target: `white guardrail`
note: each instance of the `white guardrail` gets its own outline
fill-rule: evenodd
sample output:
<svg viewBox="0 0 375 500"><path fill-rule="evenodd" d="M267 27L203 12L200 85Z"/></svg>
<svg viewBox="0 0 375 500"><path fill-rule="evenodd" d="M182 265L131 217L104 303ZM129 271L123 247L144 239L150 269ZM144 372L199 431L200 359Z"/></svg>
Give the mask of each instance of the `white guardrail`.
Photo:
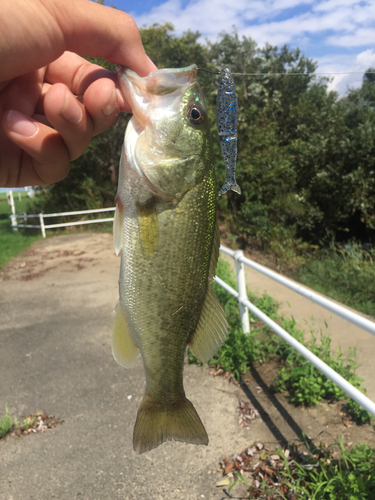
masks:
<svg viewBox="0 0 375 500"><path fill-rule="evenodd" d="M221 246L220 250L235 259L238 292L218 277L214 278L216 282L238 300L240 308L242 327L246 334L250 331L248 314L247 310L249 310L262 321L266 324L277 334L317 368L321 372L345 392L349 396L375 417L375 404L362 393L343 378L271 319L267 316L248 300L246 292L246 288L245 275L243 265L244 264L260 272L272 279L340 316L371 333L375 335L375 323L366 319L359 315L322 297L317 294L270 270L243 256L243 251L233 251Z"/></svg>
<svg viewBox="0 0 375 500"><path fill-rule="evenodd" d="M86 210L47 214L42 213L36 214L29 214L25 213L22 215L12 214L10 217L12 221L12 227L14 231L17 231L18 227L29 228L40 228L42 233L43 238L46 238L46 229L50 229L60 227L66 227L70 226L88 224L106 222L112 222L114 218L93 219L53 224L45 224L44 219L51 217L92 214L93 213L111 212L115 211L115 207L110 207L110 208ZM39 218L39 224L27 224L27 219L31 218ZM23 219L25 223L18 223L17 219Z"/></svg>
<svg viewBox="0 0 375 500"><path fill-rule="evenodd" d="M217 283L238 300L243 331L249 333L250 327L248 311L250 311L273 330L277 334L310 362L348 395L358 403L375 418L375 404L368 398L322 361L250 302L247 297L244 264L285 286L347 320L370 333L375 335L375 323L329 300L262 266L251 260L244 257L241 250L233 251L221 246L220 250L234 259L235 263L238 292L218 277L214 278ZM45 231L52 228L113 221L113 218L93 219L55 224L44 224L44 218L88 214L114 211L115 207L109 208L67 212L51 214L39 214L31 215L25 214L21 215L11 214L13 229L17 231L17 227L40 228L44 239L46 236ZM39 218L40 225L27 224L27 218ZM24 224L19 224L17 218L24 219Z"/></svg>

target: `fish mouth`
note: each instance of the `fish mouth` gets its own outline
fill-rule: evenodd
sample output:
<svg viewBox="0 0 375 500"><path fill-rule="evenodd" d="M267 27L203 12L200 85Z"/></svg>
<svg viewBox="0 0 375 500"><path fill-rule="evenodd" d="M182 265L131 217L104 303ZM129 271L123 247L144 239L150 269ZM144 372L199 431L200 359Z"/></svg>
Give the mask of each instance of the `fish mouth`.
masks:
<svg viewBox="0 0 375 500"><path fill-rule="evenodd" d="M141 77L130 69L120 66L116 68L122 93L132 109L133 116L127 126L125 137L125 148L128 159L132 167L145 182L151 191L167 200L172 200L176 197L161 190L151 182L146 172L158 165L160 161L173 161L177 159L167 153L153 133L153 121L152 117L159 108L171 113L177 112L181 105L181 97L189 86L196 82L197 68L195 64L185 68L161 69L151 73L145 77ZM195 156L193 152L189 157Z"/></svg>
<svg viewBox="0 0 375 500"><path fill-rule="evenodd" d="M116 68L120 84L121 90L131 107L133 115L140 124L144 126L153 103L157 97L163 97L164 105L168 104L172 105L177 96L190 84L196 80L197 72L197 66L194 64L185 68L166 68L151 72L145 77L141 77L128 68L118 65Z"/></svg>

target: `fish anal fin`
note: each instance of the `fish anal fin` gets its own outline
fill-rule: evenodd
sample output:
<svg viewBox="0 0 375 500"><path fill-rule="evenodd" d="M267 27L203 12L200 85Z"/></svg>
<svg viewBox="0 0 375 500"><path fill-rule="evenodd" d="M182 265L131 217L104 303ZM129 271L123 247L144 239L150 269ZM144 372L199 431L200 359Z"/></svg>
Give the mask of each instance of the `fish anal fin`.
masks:
<svg viewBox="0 0 375 500"><path fill-rule="evenodd" d="M157 249L158 243L159 230L158 219L155 205L156 201L154 197L152 197L145 204L137 203L136 204L138 214L139 232L141 245L144 255L151 260L154 256Z"/></svg>
<svg viewBox="0 0 375 500"><path fill-rule="evenodd" d="M202 309L200 318L196 330L188 344L191 351L201 362L208 362L225 342L228 332L228 325L224 309L218 300L213 289L209 285L205 300Z"/></svg>
<svg viewBox="0 0 375 500"><path fill-rule="evenodd" d="M153 397L146 393L138 411L133 437L133 444L134 450L138 453L143 453L157 447L164 442L170 440L182 441L187 443L208 445L208 437L205 429L192 403L184 396L173 404L165 405L159 403Z"/></svg>
<svg viewBox="0 0 375 500"><path fill-rule="evenodd" d="M113 228L113 239L114 249L117 256L120 253L123 245L123 238L122 234L123 234L122 228L123 214L123 206L117 194L116 199L116 208L114 217Z"/></svg>
<svg viewBox="0 0 375 500"><path fill-rule="evenodd" d="M125 368L129 368L137 357L138 349L131 337L130 334L126 318L122 308L120 302L117 302L115 309L116 314L113 331L112 342L112 352L115 359L119 364Z"/></svg>
<svg viewBox="0 0 375 500"><path fill-rule="evenodd" d="M220 238L220 232L217 222L216 224L213 242L208 281L209 283L208 288L198 324L196 330L188 344L191 351L201 362L208 362L212 357L223 344L227 336L228 330L228 326L226 316L223 308L211 287L211 282L215 274L219 254Z"/></svg>

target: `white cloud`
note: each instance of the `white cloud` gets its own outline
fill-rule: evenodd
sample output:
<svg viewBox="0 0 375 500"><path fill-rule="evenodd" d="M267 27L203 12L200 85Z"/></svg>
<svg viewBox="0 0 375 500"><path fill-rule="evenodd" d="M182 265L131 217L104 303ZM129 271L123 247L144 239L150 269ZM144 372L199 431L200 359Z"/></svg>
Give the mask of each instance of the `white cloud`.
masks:
<svg viewBox="0 0 375 500"><path fill-rule="evenodd" d="M346 35L338 36L331 36L327 38L327 45L333 45L347 47L363 46L368 45L373 45L375 41L375 28L370 29L357 29L354 33Z"/></svg>
<svg viewBox="0 0 375 500"><path fill-rule="evenodd" d="M362 69L366 70L370 67L371 67L375 66L375 53L372 49L368 49L368 50L362 52L356 56L356 62L361 68Z"/></svg>
<svg viewBox="0 0 375 500"><path fill-rule="evenodd" d="M340 9L341 8L345 6L360 6L362 2L359 0L327 0L329 1L324 1L317 3L315 3L313 10L316 11L320 11L322 12Z"/></svg>
<svg viewBox="0 0 375 500"><path fill-rule="evenodd" d="M244 0L191 0L183 7L180 0L168 0L144 15L134 17L139 26L168 22L173 24L178 35L187 30L199 31L205 37L214 42L222 31L231 32L234 24L240 36L244 35L253 38L261 47L267 42L273 45L287 44L291 47L299 47L325 68L338 72L352 71L360 65L360 72L375 63L366 61L373 61L375 42L375 0L256 0L251 2ZM354 76L337 75L329 86L343 94L348 86L359 86L362 81L362 75ZM315 47L319 47L319 54L325 51L326 57L317 58L314 54ZM340 47L340 54L336 55L336 47ZM355 55L356 48L363 51Z"/></svg>
<svg viewBox="0 0 375 500"><path fill-rule="evenodd" d="M332 75L325 75L331 79L327 89L337 91L340 95L344 95L349 87L352 88L358 88L362 86L364 72L370 67L375 67L375 51L369 49L356 55L349 56L342 54L332 54L317 59L318 65L317 73L329 73Z"/></svg>

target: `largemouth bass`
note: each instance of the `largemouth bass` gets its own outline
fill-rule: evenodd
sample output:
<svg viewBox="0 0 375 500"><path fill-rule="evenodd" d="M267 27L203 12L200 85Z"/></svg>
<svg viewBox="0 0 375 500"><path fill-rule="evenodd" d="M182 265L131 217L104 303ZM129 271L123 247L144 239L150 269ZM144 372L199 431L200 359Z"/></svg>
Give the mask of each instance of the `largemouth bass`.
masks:
<svg viewBox="0 0 375 500"><path fill-rule="evenodd" d="M183 385L183 369L186 346L202 361L208 361L224 342L227 334L227 323L224 311L211 287L219 252L219 233L216 221L215 173L211 155L211 142L204 96L196 79L197 67L193 65L182 69L162 69L141 78L129 69L117 67L122 92L132 107L133 117L127 126L120 164L119 180L114 225L114 245L116 253L121 253L119 288L120 299L117 305L112 347L116 362L127 368L134 360L139 349L142 357L146 379L146 391L138 412L133 435L133 447L140 454L172 439L197 444L208 444L207 433L194 407L185 396Z"/></svg>

